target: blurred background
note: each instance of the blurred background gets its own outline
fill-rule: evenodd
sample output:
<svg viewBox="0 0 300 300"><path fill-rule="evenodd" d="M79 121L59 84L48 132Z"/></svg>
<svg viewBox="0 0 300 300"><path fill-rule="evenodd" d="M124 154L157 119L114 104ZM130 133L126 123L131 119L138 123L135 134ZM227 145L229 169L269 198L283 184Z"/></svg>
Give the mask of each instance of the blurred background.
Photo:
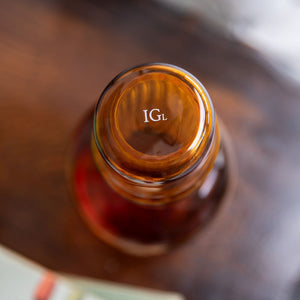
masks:
<svg viewBox="0 0 300 300"><path fill-rule="evenodd" d="M265 55L265 59L281 73L299 82L300 74L300 40L299 36L300 28L300 2L296 0L277 0L273 1L269 0L257 0L249 2L245 1L227 0L189 0L185 1L177 0L160 0L161 2L178 8L196 15L205 20L228 36L232 36L240 40L244 43L258 50L260 53Z"/></svg>
<svg viewBox="0 0 300 300"><path fill-rule="evenodd" d="M84 0L0 0L0 244L9 248L53 270L115 282L178 292L190 300L203 299L280 299L299 299L300 255L300 158L300 103L299 72L300 68L299 1L293 0L256 1L218 0L160 0ZM235 196L223 205L215 219L208 228L180 247L163 256L142 259L124 255L101 242L86 228L70 199L65 178L65 169L72 133L84 115L93 108L102 90L115 75L126 68L145 62L164 62L174 64L184 68L196 76L208 90L218 115L225 125L231 137L238 167L238 181Z"/></svg>

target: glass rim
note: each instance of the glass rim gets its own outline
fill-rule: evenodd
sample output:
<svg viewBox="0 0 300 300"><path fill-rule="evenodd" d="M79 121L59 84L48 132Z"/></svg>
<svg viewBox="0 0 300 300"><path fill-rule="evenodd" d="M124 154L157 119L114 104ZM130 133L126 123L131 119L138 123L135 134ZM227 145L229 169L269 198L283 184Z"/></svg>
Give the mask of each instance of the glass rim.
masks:
<svg viewBox="0 0 300 300"><path fill-rule="evenodd" d="M201 82L192 74L184 69L174 65L166 63L148 63L140 64L127 68L119 73L110 81L102 92L95 107L93 123L93 135L96 146L99 153L107 165L120 175L133 182L143 184L155 184L155 185L163 183L167 181L173 181L186 175L198 166L200 162L206 155L212 142L215 131L215 125L216 119L213 105L210 97L207 91ZM197 91L201 91L200 97L203 103L203 95L205 96L206 104L210 111L210 120L208 120L210 124L209 131L205 141L206 143L201 154L200 153L199 159L181 173L162 181L151 181L131 176L120 170L109 158L101 146L97 132L97 115L103 100L109 90L120 80L126 76L142 68L151 68L155 69L157 67L157 72L164 70L168 71L167 73L176 76L180 73L184 74L184 76L185 82L191 84ZM200 140L199 145L204 141ZM206 114L205 117L209 117Z"/></svg>

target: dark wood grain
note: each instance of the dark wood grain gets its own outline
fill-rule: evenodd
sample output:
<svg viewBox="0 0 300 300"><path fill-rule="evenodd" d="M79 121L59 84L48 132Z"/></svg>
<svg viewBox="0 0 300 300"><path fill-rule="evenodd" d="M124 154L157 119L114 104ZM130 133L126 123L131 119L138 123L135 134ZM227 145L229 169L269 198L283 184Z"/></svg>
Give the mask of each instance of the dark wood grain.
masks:
<svg viewBox="0 0 300 300"><path fill-rule="evenodd" d="M2 0L0 4L0 237L0 243L52 269L103 279L162 289L179 291L189 299L288 299L300 274L300 117L300 90L280 77L251 49L225 37L190 15L169 10L149 1L57 1L17 1ZM224 204L216 219L207 229L185 245L164 256L144 259L126 256L100 242L83 224L69 198L64 175L65 155L70 135L82 116L95 102L108 81L121 70L137 63L160 61L175 64L185 68L198 77L208 89L219 115L226 125L233 139L239 168L239 179L235 197Z"/></svg>

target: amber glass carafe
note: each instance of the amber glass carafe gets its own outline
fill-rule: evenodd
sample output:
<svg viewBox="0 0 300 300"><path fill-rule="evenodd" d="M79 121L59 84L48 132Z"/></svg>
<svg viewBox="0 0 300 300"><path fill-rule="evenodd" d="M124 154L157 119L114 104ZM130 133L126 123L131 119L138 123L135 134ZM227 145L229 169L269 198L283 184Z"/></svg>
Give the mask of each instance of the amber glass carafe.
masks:
<svg viewBox="0 0 300 300"><path fill-rule="evenodd" d="M102 93L95 110L85 118L76 131L72 147L72 154L68 176L74 197L80 212L93 231L104 241L121 250L134 255L153 255L162 253L183 241L198 229L200 230L211 221L228 191L230 180L230 168L227 141L217 119L210 97L201 83L187 71L172 65L155 63L134 67L121 73L112 80Z"/></svg>

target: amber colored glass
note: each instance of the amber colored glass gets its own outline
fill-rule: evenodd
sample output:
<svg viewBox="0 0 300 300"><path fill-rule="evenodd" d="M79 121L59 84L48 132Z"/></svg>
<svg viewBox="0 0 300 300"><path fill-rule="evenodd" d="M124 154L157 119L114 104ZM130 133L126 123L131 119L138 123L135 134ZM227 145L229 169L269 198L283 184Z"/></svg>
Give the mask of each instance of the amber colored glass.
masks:
<svg viewBox="0 0 300 300"><path fill-rule="evenodd" d="M152 255L162 253L185 239L197 229L201 229L212 219L229 188L230 176L230 167L227 142L217 120L212 103L206 90L196 78L183 69L168 64L148 64L135 67L121 73L106 87L99 99L93 119L91 113L80 125L74 138L72 160L70 164L69 177L74 197L81 213L92 229L101 239L127 253L138 255Z"/></svg>

